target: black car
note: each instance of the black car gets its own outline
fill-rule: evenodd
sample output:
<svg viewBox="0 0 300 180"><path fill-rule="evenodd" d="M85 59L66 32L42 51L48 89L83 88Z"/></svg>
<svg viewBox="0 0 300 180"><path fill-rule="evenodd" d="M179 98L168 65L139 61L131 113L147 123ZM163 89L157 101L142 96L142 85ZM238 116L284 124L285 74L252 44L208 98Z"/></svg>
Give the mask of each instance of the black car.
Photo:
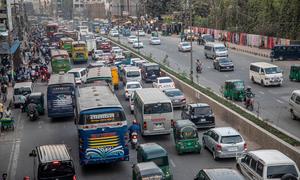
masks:
<svg viewBox="0 0 300 180"><path fill-rule="evenodd" d="M188 119L192 121L197 127L198 128L210 128L215 127L215 118L213 112L211 108L208 104L204 103L198 103L194 104L188 104L182 108L181 119Z"/></svg>
<svg viewBox="0 0 300 180"><path fill-rule="evenodd" d="M196 177L195 176L194 180L245 180L245 178L237 171L233 169L228 169L222 168L220 169L204 169L200 170Z"/></svg>
<svg viewBox="0 0 300 180"><path fill-rule="evenodd" d="M213 61L213 65L214 69L216 69L220 71L234 71L234 65L232 61L227 57L218 57L220 58L215 58Z"/></svg>

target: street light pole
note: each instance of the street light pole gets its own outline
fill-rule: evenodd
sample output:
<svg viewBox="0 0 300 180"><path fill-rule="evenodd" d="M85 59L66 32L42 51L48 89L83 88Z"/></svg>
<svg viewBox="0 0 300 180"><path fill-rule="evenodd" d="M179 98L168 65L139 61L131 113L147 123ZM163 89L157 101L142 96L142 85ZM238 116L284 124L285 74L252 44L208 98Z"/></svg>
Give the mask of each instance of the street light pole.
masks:
<svg viewBox="0 0 300 180"><path fill-rule="evenodd" d="M119 33L120 31L119 27L120 23L120 18L121 14L117 13L119 14L118 19L118 41L120 44L120 37ZM119 13L121 11L121 7L119 3L118 6L118 8L120 9Z"/></svg>
<svg viewBox="0 0 300 180"><path fill-rule="evenodd" d="M192 38L190 38L191 49L190 54L190 79L193 83L193 45ZM189 33L193 32L192 31L192 12L191 7L192 9L191 4L191 0L189 0L190 17L189 21L190 19L189 25L190 23Z"/></svg>
<svg viewBox="0 0 300 180"><path fill-rule="evenodd" d="M138 38L137 36L138 40L138 52L140 52L140 45L139 32L139 23L140 15L138 9L138 4L136 4L137 19L137 34Z"/></svg>

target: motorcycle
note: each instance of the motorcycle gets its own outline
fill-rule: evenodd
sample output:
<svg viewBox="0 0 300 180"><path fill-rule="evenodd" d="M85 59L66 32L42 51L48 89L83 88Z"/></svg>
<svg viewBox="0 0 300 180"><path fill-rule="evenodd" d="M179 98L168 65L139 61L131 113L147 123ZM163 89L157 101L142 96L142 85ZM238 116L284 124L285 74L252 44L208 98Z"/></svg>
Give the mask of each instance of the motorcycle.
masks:
<svg viewBox="0 0 300 180"><path fill-rule="evenodd" d="M138 133L136 132L132 132L131 135L131 145L132 149L136 149L136 148L138 144Z"/></svg>
<svg viewBox="0 0 300 180"><path fill-rule="evenodd" d="M37 116L35 111L37 111L35 110L33 111L29 111L28 113L29 119L30 121L34 121L38 119L38 116Z"/></svg>
<svg viewBox="0 0 300 180"><path fill-rule="evenodd" d="M245 108L251 111L253 111L254 107L254 94L248 97L246 97L245 106Z"/></svg>

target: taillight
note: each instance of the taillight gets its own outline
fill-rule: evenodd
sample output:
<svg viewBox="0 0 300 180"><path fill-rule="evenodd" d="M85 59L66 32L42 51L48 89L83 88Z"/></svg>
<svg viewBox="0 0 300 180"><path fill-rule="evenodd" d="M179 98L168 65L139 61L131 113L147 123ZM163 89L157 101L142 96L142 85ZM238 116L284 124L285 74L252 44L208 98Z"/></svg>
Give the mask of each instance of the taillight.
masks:
<svg viewBox="0 0 300 180"><path fill-rule="evenodd" d="M245 152L247 149L247 145L248 144L244 143L244 148Z"/></svg>
<svg viewBox="0 0 300 180"><path fill-rule="evenodd" d="M143 125L143 129L147 129L147 122L144 122Z"/></svg>
<svg viewBox="0 0 300 180"><path fill-rule="evenodd" d="M76 175L74 175L73 178L73 180L76 180Z"/></svg>
<svg viewBox="0 0 300 180"><path fill-rule="evenodd" d="M222 150L222 146L219 144L217 144L216 147L216 151L221 151Z"/></svg>

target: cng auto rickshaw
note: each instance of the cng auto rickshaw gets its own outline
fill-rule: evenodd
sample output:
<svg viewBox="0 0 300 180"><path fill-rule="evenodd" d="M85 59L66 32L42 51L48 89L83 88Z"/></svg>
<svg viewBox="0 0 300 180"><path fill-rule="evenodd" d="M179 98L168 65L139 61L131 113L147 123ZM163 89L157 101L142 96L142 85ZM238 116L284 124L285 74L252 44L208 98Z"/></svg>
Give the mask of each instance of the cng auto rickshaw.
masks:
<svg viewBox="0 0 300 180"><path fill-rule="evenodd" d="M194 123L189 120L177 120L174 125L173 130L173 134L174 136L176 151L179 153L177 154L181 154L185 152L193 152L200 153L201 149L201 146L199 142L198 133L197 128Z"/></svg>
<svg viewBox="0 0 300 180"><path fill-rule="evenodd" d="M112 84L115 90L117 90L119 87L119 81L118 68L116 66L112 66L114 67L111 67L112 83Z"/></svg>
<svg viewBox="0 0 300 180"><path fill-rule="evenodd" d="M39 114L39 115L43 115L45 113L44 104L44 94L40 92L34 92L30 94L27 98L27 103L28 101L27 105L28 104L32 101L37 105L37 110ZM28 108L26 105L25 111L28 112Z"/></svg>
<svg viewBox="0 0 300 180"><path fill-rule="evenodd" d="M227 80L225 81L225 85L222 90L223 90L224 97L230 99L230 100L243 101L245 97L245 90L244 81L236 79L237 80Z"/></svg>
<svg viewBox="0 0 300 180"><path fill-rule="evenodd" d="M300 79L300 64L295 64L291 66L290 70L289 79L292 81L298 81L299 83Z"/></svg>
<svg viewBox="0 0 300 180"><path fill-rule="evenodd" d="M138 164L133 165L132 170L132 180L165 180L164 175L162 171L154 162L150 161L151 162L136 163Z"/></svg>

